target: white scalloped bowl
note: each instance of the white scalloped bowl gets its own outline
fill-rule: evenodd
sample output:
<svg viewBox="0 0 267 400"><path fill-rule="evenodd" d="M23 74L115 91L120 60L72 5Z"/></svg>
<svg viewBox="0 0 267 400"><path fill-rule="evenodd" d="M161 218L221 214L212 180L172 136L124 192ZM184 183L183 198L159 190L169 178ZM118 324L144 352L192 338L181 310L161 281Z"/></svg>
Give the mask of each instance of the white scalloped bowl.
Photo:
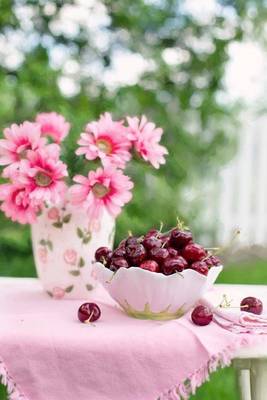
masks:
<svg viewBox="0 0 267 400"><path fill-rule="evenodd" d="M223 268L223 266L212 267L207 276L205 276L191 269L187 269L180 273L167 276L161 273L155 273L139 268L134 267L128 268L120 268L115 274L102 264L97 262L94 266L95 276L109 293L112 298L116 301L127 314L133 317L143 319L167 320L179 318L195 305L200 299L212 286Z"/></svg>

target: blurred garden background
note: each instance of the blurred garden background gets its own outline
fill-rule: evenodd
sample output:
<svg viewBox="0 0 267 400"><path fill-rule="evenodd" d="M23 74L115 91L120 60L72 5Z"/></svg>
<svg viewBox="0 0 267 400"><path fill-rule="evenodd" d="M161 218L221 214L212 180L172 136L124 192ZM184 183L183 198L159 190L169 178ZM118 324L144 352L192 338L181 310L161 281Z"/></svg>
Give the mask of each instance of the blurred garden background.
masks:
<svg viewBox="0 0 267 400"><path fill-rule="evenodd" d="M266 77L267 5L265 0L78 0L74 1L2 0L0 6L0 130L14 122L19 123L25 120L33 120L36 114L43 111L56 111L64 115L73 125L66 143L64 158L71 167L69 172L71 176L79 169L79 163L74 154L77 138L88 121L98 118L101 112L109 111L118 119L125 115L145 114L164 129L163 144L170 150L166 165L158 171L136 162L129 167L128 172L136 182L133 201L125 207L117 222L116 241L130 230L137 234L163 221L167 229L174 225L178 214L193 229L200 241L207 243L226 244L237 224L242 233L242 221L246 221L244 235L256 231L236 252L225 257L226 265L219 282L240 283L267 283L267 267L265 251L267 227L264 222L266 176L261 172L267 170L266 113ZM10 222L0 215L0 276L36 276L31 252L30 229ZM227 369L214 375L198 392L194 399L237 400L233 370ZM234 164L248 159L248 149L253 147L252 160L257 160L262 143L266 143L266 151L257 167L262 176L256 186L251 185L259 174L247 169L243 172ZM244 201L240 207L233 189L242 180L240 203ZM259 197L261 214L253 213ZM232 223L231 214L236 215L238 209L240 220ZM230 196L237 208L229 212ZM253 193L251 202L245 199ZM0 399L6 398L2 389ZM246 132L246 147L243 140Z"/></svg>

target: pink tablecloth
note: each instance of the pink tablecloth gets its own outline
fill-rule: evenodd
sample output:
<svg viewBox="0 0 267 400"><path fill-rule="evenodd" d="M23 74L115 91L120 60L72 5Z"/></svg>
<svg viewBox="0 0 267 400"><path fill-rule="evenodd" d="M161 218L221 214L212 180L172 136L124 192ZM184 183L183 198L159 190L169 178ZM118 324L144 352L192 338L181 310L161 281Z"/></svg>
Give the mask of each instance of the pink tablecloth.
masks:
<svg viewBox="0 0 267 400"><path fill-rule="evenodd" d="M102 318L97 322L95 327L82 324L77 321L76 314L81 301L51 299L42 291L38 281L34 279L19 279L1 278L0 283L0 373L2 380L8 384L11 400L74 400L158 400L187 398L208 376L210 372L221 366L228 365L235 350L255 339L253 335L238 335L223 329L214 323L204 327L196 327L191 322L189 316L167 322L146 321L133 319L123 314L101 288L94 295L94 299L102 308Z"/></svg>

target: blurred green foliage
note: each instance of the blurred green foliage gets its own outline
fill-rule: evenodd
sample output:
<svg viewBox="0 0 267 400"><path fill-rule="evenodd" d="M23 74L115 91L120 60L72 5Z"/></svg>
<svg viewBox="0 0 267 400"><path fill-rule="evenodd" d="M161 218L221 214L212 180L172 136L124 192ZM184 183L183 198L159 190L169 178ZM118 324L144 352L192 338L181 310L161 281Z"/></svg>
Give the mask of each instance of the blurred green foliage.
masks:
<svg viewBox="0 0 267 400"><path fill-rule="evenodd" d="M199 19L188 11L185 0L109 0L87 1L3 0L0 5L0 123L1 129L11 123L33 118L38 112L54 110L63 114L72 124L72 131L66 143L64 159L68 162L71 176L78 171L80 163L74 156L74 150L78 136L87 121L97 118L102 111L111 111L116 119L126 115L145 113L165 130L164 143L170 151L166 166L157 171L143 164L133 162L127 171L135 180L134 199L124 210L117 223L117 237L125 235L129 228L134 232L139 233L162 220L169 226L173 225L177 214L188 220L201 232L196 220L201 210L201 203L190 206L184 204L183 190L206 176L216 176L219 166L232 156L234 150L237 107L223 100L223 81L229 45L247 35L259 35L266 13L263 0L238 1L224 0L218 1L217 10L208 21ZM31 256L29 229L11 223L1 216L0 261L0 274L16 275L19 270L28 275L34 274ZM148 67L135 82L114 85L107 75L118 61L119 54L138 54ZM62 91L62 79L74 88L71 94ZM88 9L90 20L86 20ZM68 19L71 14L73 21Z"/></svg>

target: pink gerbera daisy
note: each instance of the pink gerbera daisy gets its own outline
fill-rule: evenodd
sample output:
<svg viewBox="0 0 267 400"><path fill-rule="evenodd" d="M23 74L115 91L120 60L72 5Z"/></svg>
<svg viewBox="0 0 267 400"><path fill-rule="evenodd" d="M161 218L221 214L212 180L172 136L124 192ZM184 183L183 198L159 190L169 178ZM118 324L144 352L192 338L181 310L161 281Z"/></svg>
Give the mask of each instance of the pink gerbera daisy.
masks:
<svg viewBox="0 0 267 400"><path fill-rule="evenodd" d="M50 144L43 149L33 152L28 152L28 159L22 161L18 172L15 176L15 181L29 188L30 192L30 199L37 201L43 201L49 203L58 203L63 200L65 194L66 186L64 179L68 174L66 165L61 161L59 159L59 146L55 144Z"/></svg>
<svg viewBox="0 0 267 400"><path fill-rule="evenodd" d="M164 156L168 154L167 149L163 146L159 144L162 136L163 132L162 128L157 128L153 122L149 122L145 116L142 116L141 120L137 117L127 117L128 122L130 131L134 136L134 146L136 150L142 157L146 161L151 163L154 167L158 169L160 165L165 163L165 159Z"/></svg>
<svg viewBox="0 0 267 400"><path fill-rule="evenodd" d="M99 168L95 171L90 171L87 177L79 175L75 176L73 180L77 183L70 188L71 199L72 203L77 205L84 204L88 211L89 218L93 220L98 219L106 209L114 218L121 212L121 208L132 199L132 195L130 191L133 187L133 183L128 176L124 175L122 171L111 167L107 167L103 169Z"/></svg>
<svg viewBox="0 0 267 400"><path fill-rule="evenodd" d="M59 143L63 141L68 134L70 129L70 123L66 121L64 117L62 115L58 114L55 112L51 112L49 113L41 113L36 116L36 121L41 127L41 131L43 136L50 136L57 143Z"/></svg>
<svg viewBox="0 0 267 400"><path fill-rule="evenodd" d="M33 202L30 198L30 192L29 188L25 187L18 186L13 184L2 184L0 187L0 201L2 201L0 208L5 214L8 217L13 221L16 221L22 224L31 224L36 221L36 215L40 210L42 205L41 201L40 203Z"/></svg>
<svg viewBox="0 0 267 400"><path fill-rule="evenodd" d="M108 163L119 168L124 168L126 164L131 158L130 150L132 146L131 139L132 136L124 125L122 121L113 121L110 113L106 113L101 115L99 120L87 124L85 133L82 133L78 142L80 146L76 151L76 155L84 155L89 160L95 160L96 158L100 158L104 166Z"/></svg>
<svg viewBox="0 0 267 400"><path fill-rule="evenodd" d="M26 158L29 150L36 150L45 146L46 140L43 138L41 138L41 134L40 125L26 121L20 125L14 124L4 130L4 139L0 139L0 165L11 165L4 170L4 177L9 175L9 170L11 169L15 170L19 164L21 160Z"/></svg>

